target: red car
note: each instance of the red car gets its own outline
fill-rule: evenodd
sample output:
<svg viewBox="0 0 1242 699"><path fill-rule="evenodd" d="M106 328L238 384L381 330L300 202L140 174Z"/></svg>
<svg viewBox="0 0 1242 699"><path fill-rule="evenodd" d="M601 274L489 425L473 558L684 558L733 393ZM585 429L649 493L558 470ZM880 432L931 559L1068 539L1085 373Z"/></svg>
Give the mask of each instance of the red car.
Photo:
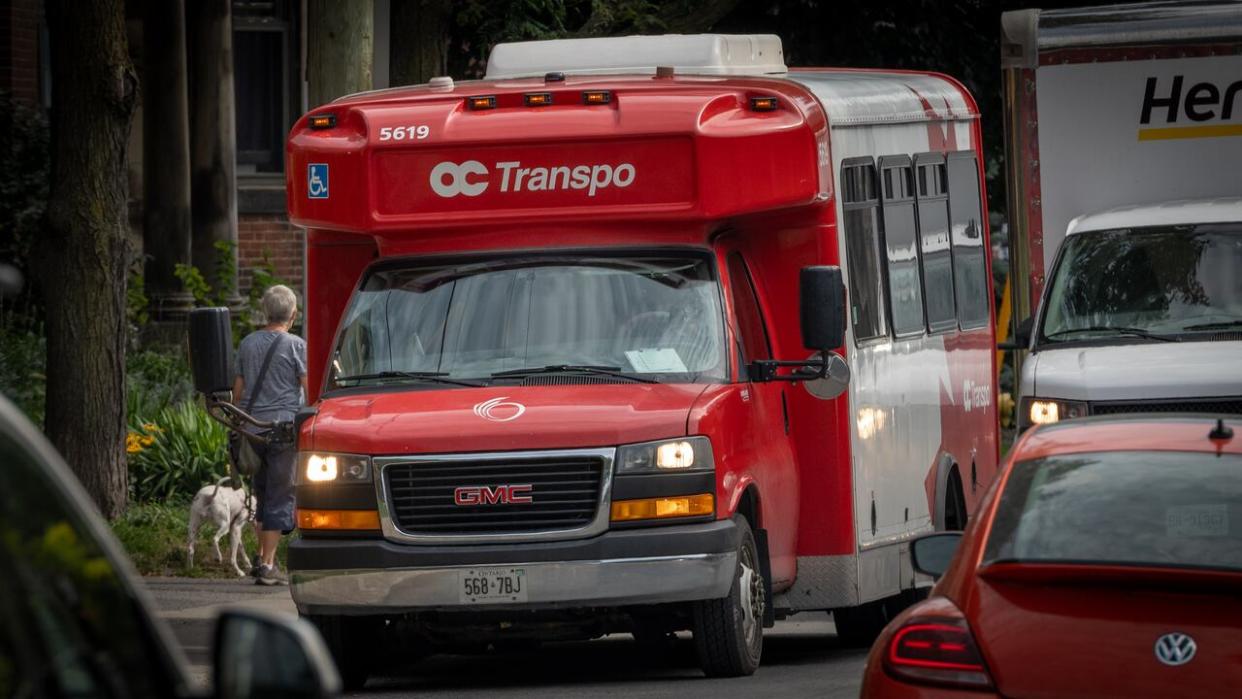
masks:
<svg viewBox="0 0 1242 699"><path fill-rule="evenodd" d="M910 548L916 570L940 578L929 598L895 617L872 646L865 672L862 697L1242 697L1242 433L1238 417L1146 416L1089 418L1041 427L1023 436L966 531L934 534L916 540Z"/></svg>

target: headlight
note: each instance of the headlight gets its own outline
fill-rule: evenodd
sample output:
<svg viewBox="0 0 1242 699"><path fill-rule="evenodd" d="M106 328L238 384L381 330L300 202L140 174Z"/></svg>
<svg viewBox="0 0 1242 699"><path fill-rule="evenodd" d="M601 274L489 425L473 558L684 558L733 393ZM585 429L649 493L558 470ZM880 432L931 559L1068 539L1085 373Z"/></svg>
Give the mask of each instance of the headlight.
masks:
<svg viewBox="0 0 1242 699"><path fill-rule="evenodd" d="M1019 414L1019 427L1023 430L1036 425L1050 424L1063 420L1084 417L1088 415L1088 403L1080 401L1069 401L1044 398L1028 397L1022 399L1022 407Z"/></svg>
<svg viewBox="0 0 1242 699"><path fill-rule="evenodd" d="M367 482L371 480L370 458L369 456L318 452L300 452L297 473L298 483L341 482Z"/></svg>
<svg viewBox="0 0 1242 699"><path fill-rule="evenodd" d="M710 441L705 437L690 437L690 438L626 445L619 448L617 472L621 474L714 470L714 461Z"/></svg>

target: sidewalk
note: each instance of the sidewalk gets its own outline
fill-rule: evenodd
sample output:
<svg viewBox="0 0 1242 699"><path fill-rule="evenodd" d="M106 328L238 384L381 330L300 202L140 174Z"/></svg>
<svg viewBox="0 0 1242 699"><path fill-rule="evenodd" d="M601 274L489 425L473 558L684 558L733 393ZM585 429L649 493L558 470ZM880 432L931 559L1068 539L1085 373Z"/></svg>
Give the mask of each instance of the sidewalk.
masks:
<svg viewBox="0 0 1242 699"><path fill-rule="evenodd" d="M215 620L221 610L232 608L255 609L296 616L296 611L287 586L269 587L255 585L251 578L212 579L148 577L143 580L154 601L158 614L170 627L185 653L193 680L201 688L206 688L210 674L211 648Z"/></svg>

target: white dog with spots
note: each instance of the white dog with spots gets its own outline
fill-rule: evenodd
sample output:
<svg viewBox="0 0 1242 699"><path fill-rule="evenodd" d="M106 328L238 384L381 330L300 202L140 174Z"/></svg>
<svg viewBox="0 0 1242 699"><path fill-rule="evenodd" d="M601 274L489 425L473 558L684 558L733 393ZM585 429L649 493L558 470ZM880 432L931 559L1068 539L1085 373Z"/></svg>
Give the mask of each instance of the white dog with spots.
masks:
<svg viewBox="0 0 1242 699"><path fill-rule="evenodd" d="M205 486L199 490L192 500L190 511L187 553L188 565L193 567L195 546L199 531L204 524L211 523L216 529L213 541L217 562L223 561L219 542L227 532L230 537L230 560L238 576L246 576L251 564L242 544L242 535L245 524L253 520L256 506L255 498L247 494L244 488L237 489L221 485L230 478L224 476L213 486ZM239 555L243 565L238 564Z"/></svg>

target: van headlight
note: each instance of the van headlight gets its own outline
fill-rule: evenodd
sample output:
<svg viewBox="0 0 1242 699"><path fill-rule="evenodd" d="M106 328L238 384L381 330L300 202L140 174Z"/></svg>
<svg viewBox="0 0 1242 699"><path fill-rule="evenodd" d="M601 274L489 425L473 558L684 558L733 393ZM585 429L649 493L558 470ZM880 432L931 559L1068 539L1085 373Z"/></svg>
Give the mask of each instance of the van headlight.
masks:
<svg viewBox="0 0 1242 699"><path fill-rule="evenodd" d="M298 452L297 484L329 482L369 482L371 478L371 465L369 456L360 455L318 452Z"/></svg>
<svg viewBox="0 0 1242 699"><path fill-rule="evenodd" d="M617 472L621 474L700 471L714 470L714 459L709 439L705 437L690 437L677 439L620 446L618 450L618 460Z"/></svg>
<svg viewBox="0 0 1242 699"><path fill-rule="evenodd" d="M1022 398L1021 408L1019 415L1019 429L1024 430L1033 426L1056 423L1061 420L1085 417L1089 414L1088 403L1081 401L1071 401L1047 398L1031 397Z"/></svg>

